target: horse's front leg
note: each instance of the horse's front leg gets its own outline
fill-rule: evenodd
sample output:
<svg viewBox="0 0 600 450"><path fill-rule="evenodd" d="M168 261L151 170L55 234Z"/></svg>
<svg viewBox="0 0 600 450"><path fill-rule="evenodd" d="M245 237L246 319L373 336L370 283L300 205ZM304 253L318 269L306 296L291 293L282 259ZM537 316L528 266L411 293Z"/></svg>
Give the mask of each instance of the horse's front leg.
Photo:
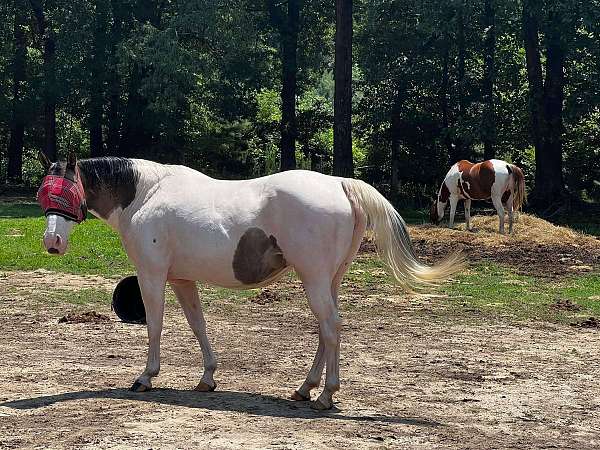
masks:
<svg viewBox="0 0 600 450"><path fill-rule="evenodd" d="M216 360L206 333L206 323L203 315L201 303L198 294L196 283L192 281L170 281L170 284L180 303L191 329L199 342L203 356L204 372L200 381L195 389L198 391L213 391L216 387L216 383L213 376L217 366Z"/></svg>
<svg viewBox="0 0 600 450"><path fill-rule="evenodd" d="M165 297L166 274L148 273L142 271L138 271L138 278L146 313L146 317L148 337L148 351L146 367L142 373L136 380L131 388L132 391L139 392L150 390L152 386L151 381L153 377L157 376L160 370L160 340L163 324L163 320Z"/></svg>

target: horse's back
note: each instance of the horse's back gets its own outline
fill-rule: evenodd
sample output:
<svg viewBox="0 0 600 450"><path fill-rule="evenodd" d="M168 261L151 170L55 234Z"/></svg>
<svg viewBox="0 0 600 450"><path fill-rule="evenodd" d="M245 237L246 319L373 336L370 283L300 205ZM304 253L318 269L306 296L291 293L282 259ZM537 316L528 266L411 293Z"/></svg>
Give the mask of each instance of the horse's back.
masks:
<svg viewBox="0 0 600 450"><path fill-rule="evenodd" d="M260 281L257 277L264 275L255 271L243 272L244 260L252 247L268 248L273 264L298 267L314 267L320 270L331 270L345 254L345 247L350 245L354 227L352 208L342 186L342 179L308 171L289 171L250 180L230 181L212 179L192 170L173 166L148 204L143 206L147 211L143 216L147 218L146 228L156 228L165 233L171 260L171 276L184 279L198 279L229 287L252 285L248 280ZM205 265L202 261L211 261L211 266Z"/></svg>

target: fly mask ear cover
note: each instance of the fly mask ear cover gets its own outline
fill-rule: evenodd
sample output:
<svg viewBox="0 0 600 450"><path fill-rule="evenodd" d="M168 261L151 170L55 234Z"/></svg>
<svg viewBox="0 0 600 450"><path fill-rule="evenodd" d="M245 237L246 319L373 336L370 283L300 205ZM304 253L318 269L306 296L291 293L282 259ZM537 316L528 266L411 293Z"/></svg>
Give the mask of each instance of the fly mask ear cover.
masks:
<svg viewBox="0 0 600 450"><path fill-rule="evenodd" d="M37 194L37 198L46 216L49 214L56 214L79 223L86 219L87 209L84 192L78 168L75 169L75 180L65 177L53 175L48 175L44 178L41 186Z"/></svg>

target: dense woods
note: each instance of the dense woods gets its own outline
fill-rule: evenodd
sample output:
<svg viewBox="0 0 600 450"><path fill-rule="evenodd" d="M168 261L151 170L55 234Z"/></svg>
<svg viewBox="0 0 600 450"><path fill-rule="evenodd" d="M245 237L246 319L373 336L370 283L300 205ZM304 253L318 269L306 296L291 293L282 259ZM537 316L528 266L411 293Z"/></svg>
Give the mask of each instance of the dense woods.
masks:
<svg viewBox="0 0 600 450"><path fill-rule="evenodd" d="M449 164L460 158L478 160L495 156L520 164L526 173L532 205L543 211L553 204L600 200L600 0L372 0L264 0L6 0L0 7L0 122L0 181L35 186L41 174L34 155L41 149L52 159L74 149L80 156L119 155L186 164L218 177L237 178L256 176L296 167L364 178L401 203L422 207L434 193Z"/></svg>

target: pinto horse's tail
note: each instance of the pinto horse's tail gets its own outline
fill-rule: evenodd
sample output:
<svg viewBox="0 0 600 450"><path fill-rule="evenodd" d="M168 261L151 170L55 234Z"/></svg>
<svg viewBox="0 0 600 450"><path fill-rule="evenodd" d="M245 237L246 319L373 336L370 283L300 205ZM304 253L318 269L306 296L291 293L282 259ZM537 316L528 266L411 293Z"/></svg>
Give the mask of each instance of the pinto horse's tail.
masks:
<svg viewBox="0 0 600 450"><path fill-rule="evenodd" d="M512 175L514 183L514 188L513 211L519 211L522 207L526 200L526 196L525 181L524 175L521 169L515 165L510 164L510 167L512 171Z"/></svg>
<svg viewBox="0 0 600 450"><path fill-rule="evenodd" d="M411 289L424 285L433 284L448 278L466 265L464 257L461 253L453 253L435 266L429 266L420 262L415 253L405 222L389 201L373 187L363 181L352 179L343 179L343 185L348 197L352 196L351 203L356 205L362 209L367 217L369 226L375 232L377 250L379 255L383 260L389 273L393 276L395 280L406 288Z"/></svg>

